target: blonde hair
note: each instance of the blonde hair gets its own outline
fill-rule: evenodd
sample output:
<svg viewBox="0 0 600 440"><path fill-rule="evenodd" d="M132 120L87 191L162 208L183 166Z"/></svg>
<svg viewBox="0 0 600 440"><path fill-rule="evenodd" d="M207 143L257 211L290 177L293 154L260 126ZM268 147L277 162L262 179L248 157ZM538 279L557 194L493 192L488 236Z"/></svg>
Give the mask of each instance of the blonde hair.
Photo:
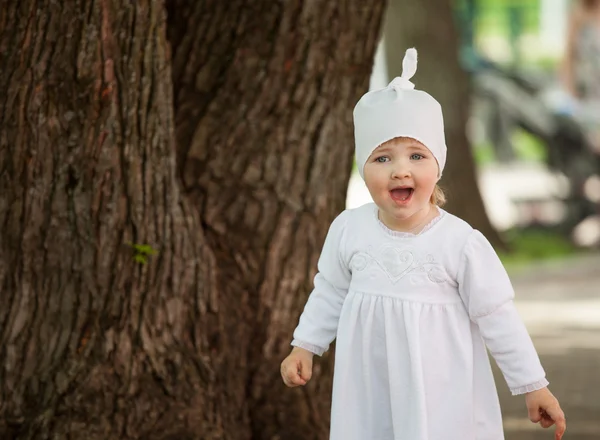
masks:
<svg viewBox="0 0 600 440"><path fill-rule="evenodd" d="M437 206L442 207L446 202L446 196L444 192L441 187L437 184L436 184L433 192L430 199L430 203Z"/></svg>

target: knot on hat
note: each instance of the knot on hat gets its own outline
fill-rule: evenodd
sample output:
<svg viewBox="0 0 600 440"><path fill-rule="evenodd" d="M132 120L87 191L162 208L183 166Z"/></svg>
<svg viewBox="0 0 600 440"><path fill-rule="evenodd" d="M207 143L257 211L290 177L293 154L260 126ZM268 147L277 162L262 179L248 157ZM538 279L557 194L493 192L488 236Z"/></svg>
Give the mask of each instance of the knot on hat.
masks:
<svg viewBox="0 0 600 440"><path fill-rule="evenodd" d="M403 61L402 66L403 68L401 76L393 79L389 85L392 88L397 92L398 92L398 98L401 90L410 90L414 89L415 85L409 80L414 76L416 72L417 66L417 52L415 48L409 48L406 52Z"/></svg>
<svg viewBox="0 0 600 440"><path fill-rule="evenodd" d="M402 77L397 77L392 80L392 82L388 86L399 92L404 89L405 90L410 90L415 88L415 84L410 81L406 78Z"/></svg>

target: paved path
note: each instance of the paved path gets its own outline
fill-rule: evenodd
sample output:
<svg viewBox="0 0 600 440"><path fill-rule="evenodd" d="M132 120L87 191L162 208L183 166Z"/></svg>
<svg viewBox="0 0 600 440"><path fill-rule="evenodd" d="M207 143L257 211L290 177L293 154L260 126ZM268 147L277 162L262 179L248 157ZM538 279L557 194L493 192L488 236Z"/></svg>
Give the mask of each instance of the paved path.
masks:
<svg viewBox="0 0 600 440"><path fill-rule="evenodd" d="M516 304L532 336L551 384L550 389L559 399L568 419L568 429L564 439L583 440L600 440L600 255L596 254L566 261L547 263L527 272L510 274L517 293ZM506 440L553 440L553 433L529 422L523 397L511 397L499 371L495 367L495 372L505 420Z"/></svg>

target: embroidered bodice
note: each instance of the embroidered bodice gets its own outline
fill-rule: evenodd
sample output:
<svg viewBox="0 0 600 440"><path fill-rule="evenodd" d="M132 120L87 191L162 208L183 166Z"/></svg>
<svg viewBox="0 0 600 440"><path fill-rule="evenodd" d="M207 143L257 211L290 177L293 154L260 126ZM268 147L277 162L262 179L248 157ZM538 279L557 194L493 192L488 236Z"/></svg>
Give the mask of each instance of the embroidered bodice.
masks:
<svg viewBox="0 0 600 440"><path fill-rule="evenodd" d="M331 225L318 264L319 271L314 280L315 286L295 331L293 344L322 355L338 332L338 322L345 338L360 328L367 332L362 338L370 338L370 326L382 319L391 326L402 326L398 335L405 334L413 345L423 350L436 350L422 339L437 341L440 336L428 335L428 329L444 328L443 333L449 340L439 343L466 347L464 353L449 353L443 362L456 366L457 377L462 377L464 367L474 343L471 338L483 338L502 370L511 389L515 394L547 386L537 354L513 304L514 293L508 276L492 247L482 234L460 219L442 210L419 234L398 233L387 228L378 219L376 205L368 204L356 209L344 211ZM398 346L391 343L398 336L390 330L385 350L400 350L407 342L398 341ZM482 359L487 362L486 349L480 348ZM359 339L356 344L371 344L368 340ZM349 345L343 350L353 350ZM469 326L476 325L476 331Z"/></svg>

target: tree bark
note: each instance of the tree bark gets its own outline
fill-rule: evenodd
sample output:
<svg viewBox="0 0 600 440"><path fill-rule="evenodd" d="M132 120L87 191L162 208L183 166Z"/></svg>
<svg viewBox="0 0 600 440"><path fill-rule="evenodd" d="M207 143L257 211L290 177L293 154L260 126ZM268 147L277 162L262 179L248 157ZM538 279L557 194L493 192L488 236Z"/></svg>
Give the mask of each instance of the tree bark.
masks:
<svg viewBox="0 0 600 440"><path fill-rule="evenodd" d="M454 20L451 0L424 0L413 2L390 0L385 15L383 29L385 56L389 78L400 76L402 69L402 61L406 48L416 47L420 54L417 73L413 80L417 89L424 90L436 98L443 108L446 140L448 151L447 163L440 183L448 198L447 210L463 219L479 230L497 247L504 248L505 244L488 219L478 187L474 160L466 134L466 127L469 114L470 90L470 82L468 74L459 65L459 37Z"/></svg>
<svg viewBox="0 0 600 440"><path fill-rule="evenodd" d="M315 378L306 389L286 390L279 379L279 363L288 351L291 334L309 292L319 252L331 219L343 209L353 152L351 110L358 97L367 90L384 1L306 2L229 1L167 2L108 0L76 0L64 7L53 1L4 1L0 10L0 95L1 112L0 159L0 438L29 439L323 439L328 429L332 356L316 363Z"/></svg>
<svg viewBox="0 0 600 440"><path fill-rule="evenodd" d="M211 248L219 250L218 284L227 290L228 301L220 303L231 329L214 346L223 358L218 380L226 384L234 401L252 426L254 438L310 439L327 438L333 360L328 356L316 362L315 375L307 390L281 391L278 365L289 350L290 337L311 287L317 259L329 222L344 208L346 191L353 160L352 109L361 94L367 91L384 1L368 2L289 1L284 3L261 0L244 7L245 1L207 2L191 5L182 0L169 3L169 36L173 49L173 75L178 161L185 191L201 209L201 217ZM234 360L244 359L243 375ZM235 324L240 319L248 326Z"/></svg>

